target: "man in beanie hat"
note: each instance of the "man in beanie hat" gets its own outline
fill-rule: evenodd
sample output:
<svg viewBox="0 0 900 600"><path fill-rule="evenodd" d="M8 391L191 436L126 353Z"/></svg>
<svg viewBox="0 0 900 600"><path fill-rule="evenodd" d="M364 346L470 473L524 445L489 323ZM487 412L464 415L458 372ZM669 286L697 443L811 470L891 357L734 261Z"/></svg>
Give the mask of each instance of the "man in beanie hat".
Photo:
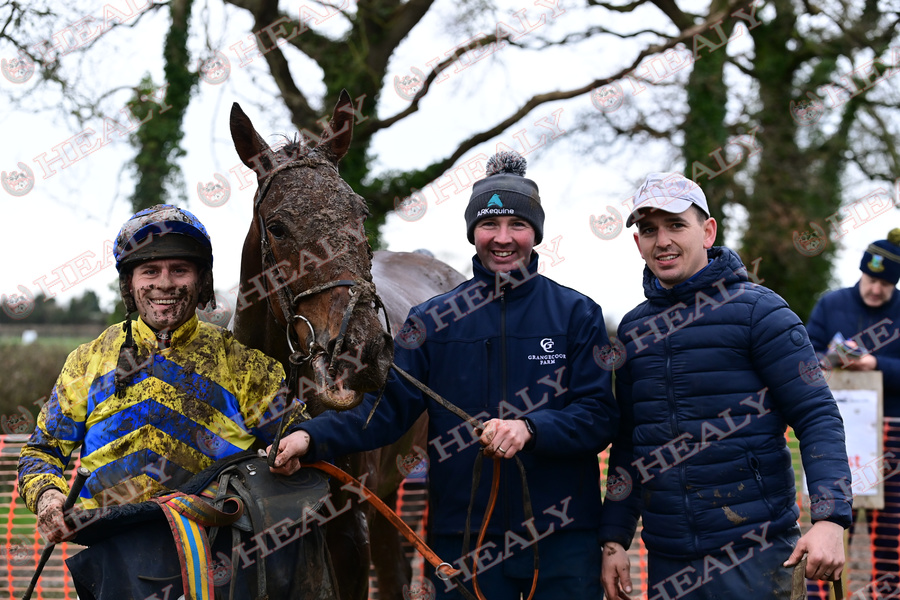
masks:
<svg viewBox="0 0 900 600"><path fill-rule="evenodd" d="M894 474L900 467L900 345L898 329L900 322L900 294L895 290L900 276L900 227L889 231L887 238L871 243L864 252L860 264L861 277L854 286L827 293L815 304L806 329L818 354L834 356L834 361L822 361L826 366L863 371L879 370L882 375L885 430L883 451L885 456L885 469ZM896 579L900 571L900 480L895 474L884 481L884 509L866 511L873 552L872 581L881 581L886 577Z"/></svg>
<svg viewBox="0 0 900 600"><path fill-rule="evenodd" d="M236 341L230 332L197 318L197 306L213 302L212 249L206 229L191 212L169 205L159 205L136 213L121 229L113 249L128 317L125 322L109 327L96 340L79 346L67 359L49 399L42 409L32 436L22 449L18 465L19 492L28 508L38 516L38 529L47 541L56 543L75 534L62 509L69 487L64 473L74 451L80 448L81 465L92 471L80 495L81 506L87 509L138 503L177 489L191 477L224 457L271 443L284 411L286 423L309 418L298 401L287 402L281 363ZM174 582L140 583L131 571L150 575L147 565L125 565L127 573L121 571L123 558L96 545L68 560L80 599L96 598L76 573L95 574L107 568L106 582L98 599L131 597L135 589L145 590L149 596ZM116 588L115 581L149 587Z"/></svg>
<svg viewBox="0 0 900 600"><path fill-rule="evenodd" d="M324 459L387 445L402 436L424 412L428 415L429 536L432 548L462 574L448 583L432 576L436 599L461 599L476 584L490 600L526 599L537 575L535 599L601 598L600 575L598 453L610 443L618 422L618 410L611 391L611 367L597 357L611 349L600 307L587 297L538 274L538 257L533 246L542 239L544 216L537 185L525 177L525 160L514 153L501 153L489 159L485 178L475 183L465 215L467 237L475 247L472 278L451 291L413 308L395 342L395 362L401 369L485 424L478 431L393 371L367 427L366 423L379 398L373 393L360 406L337 417L328 412L296 427L300 430L283 438L276 466L304 455L305 460ZM478 524L487 511L492 476L496 467L500 495L483 540L478 541ZM497 459L484 467L473 491L473 468L478 453ZM516 463L520 459L528 482L525 490ZM539 575L534 550L540 561Z"/></svg>
<svg viewBox="0 0 900 600"><path fill-rule="evenodd" d="M646 263L643 281L646 300L626 315L617 329L627 357L616 373L616 395L620 405L622 428L610 451L609 473L633 482L628 494L607 494L601 515L604 546L603 580L608 598L625 598L632 588L627 555L639 515L643 521L642 538L648 551L648 597L652 600L709 600L725 598L791 599L794 567L810 578L838 579L844 564L843 530L851 524L848 465L841 417L830 391L821 379L810 385L807 371L797 368L817 361L802 322L773 290L749 283L746 269L735 251L714 245L717 229L700 186L677 173L652 173L638 191L627 224L638 226L633 239ZM783 432L789 424L798 436L808 488L823 495L823 502L813 508L813 527L800 537L794 473Z"/></svg>

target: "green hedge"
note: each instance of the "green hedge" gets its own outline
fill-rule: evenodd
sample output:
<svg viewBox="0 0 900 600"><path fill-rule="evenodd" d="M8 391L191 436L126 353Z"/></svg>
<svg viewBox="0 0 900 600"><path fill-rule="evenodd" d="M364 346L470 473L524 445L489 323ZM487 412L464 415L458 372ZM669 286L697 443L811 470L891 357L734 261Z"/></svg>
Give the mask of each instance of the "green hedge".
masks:
<svg viewBox="0 0 900 600"><path fill-rule="evenodd" d="M26 410L32 419L36 417L40 407L49 395L69 353L82 343L90 340L66 337L64 338L42 338L35 343L24 345L18 340L7 338L0 338L0 416L0 427L3 433L19 433L28 417L22 409Z"/></svg>

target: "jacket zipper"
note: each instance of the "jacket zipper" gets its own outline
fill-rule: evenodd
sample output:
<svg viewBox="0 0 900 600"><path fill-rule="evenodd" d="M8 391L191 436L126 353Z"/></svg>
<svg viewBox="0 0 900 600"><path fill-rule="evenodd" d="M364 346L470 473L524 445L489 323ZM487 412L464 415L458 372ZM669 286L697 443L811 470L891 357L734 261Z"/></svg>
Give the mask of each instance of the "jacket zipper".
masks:
<svg viewBox="0 0 900 600"><path fill-rule="evenodd" d="M666 356L666 380L667 395L671 417L670 421L672 432L672 439L676 438L680 435L678 431L676 413L676 404L673 391L674 387L672 378L671 359L671 351L670 336L665 336ZM683 461L678 467L679 480L682 490L682 496L685 508L685 513L690 525L694 552L699 546L699 540L694 520L694 516L691 509L691 504L687 487L686 465Z"/></svg>
<svg viewBox="0 0 900 600"><path fill-rule="evenodd" d="M501 288L500 295L501 316L500 325L501 359L501 402L504 403L507 401L507 361L506 324L506 306L505 289Z"/></svg>
<svg viewBox="0 0 900 600"><path fill-rule="evenodd" d="M772 518L776 517L776 512L770 500L762 477L759 469L760 463L759 459L755 455L751 453L748 460L751 471L753 474L763 500L767 507Z"/></svg>
<svg viewBox="0 0 900 600"><path fill-rule="evenodd" d="M501 367L501 402L500 406L504 406L507 401L507 367L508 369L507 358L506 321L506 303L505 288L501 288L500 293L500 306L501 310L500 321ZM510 512L504 508L503 515L504 526L507 531L510 529ZM507 472L502 479L502 495L504 499L508 499L508 488L506 478ZM502 506L507 507L509 502L504 502Z"/></svg>

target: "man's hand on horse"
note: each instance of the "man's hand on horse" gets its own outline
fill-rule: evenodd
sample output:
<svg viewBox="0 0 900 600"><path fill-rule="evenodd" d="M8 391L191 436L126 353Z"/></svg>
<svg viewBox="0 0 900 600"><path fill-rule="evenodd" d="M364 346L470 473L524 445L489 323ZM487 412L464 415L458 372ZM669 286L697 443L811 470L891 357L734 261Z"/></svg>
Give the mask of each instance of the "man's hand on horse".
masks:
<svg viewBox="0 0 900 600"><path fill-rule="evenodd" d="M513 420L491 419L485 423L485 427L479 441L484 446L483 451L487 457L511 458L525 446L531 438L524 421L520 420Z"/></svg>
<svg viewBox="0 0 900 600"><path fill-rule="evenodd" d="M49 488L38 497L37 507L38 529L43 538L49 543L58 543L70 537L73 533L65 523L63 509L66 497L58 488Z"/></svg>
<svg viewBox="0 0 900 600"><path fill-rule="evenodd" d="M310 435L305 431L299 430L281 438L275 460L275 466L270 468L271 472L286 475L291 475L300 469L300 457L304 456L309 449L310 441ZM266 450L267 454L271 448L271 445Z"/></svg>

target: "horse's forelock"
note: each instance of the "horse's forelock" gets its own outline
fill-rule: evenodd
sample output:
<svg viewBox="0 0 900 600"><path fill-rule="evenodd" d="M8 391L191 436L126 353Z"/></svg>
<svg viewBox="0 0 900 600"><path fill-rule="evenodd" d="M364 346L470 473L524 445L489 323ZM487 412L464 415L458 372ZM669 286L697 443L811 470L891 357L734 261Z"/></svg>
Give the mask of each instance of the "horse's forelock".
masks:
<svg viewBox="0 0 900 600"><path fill-rule="evenodd" d="M290 162L307 156L310 151L310 147L306 138L295 134L292 140L286 135L281 136L285 139L284 144L279 144L279 147L275 154L279 164Z"/></svg>

